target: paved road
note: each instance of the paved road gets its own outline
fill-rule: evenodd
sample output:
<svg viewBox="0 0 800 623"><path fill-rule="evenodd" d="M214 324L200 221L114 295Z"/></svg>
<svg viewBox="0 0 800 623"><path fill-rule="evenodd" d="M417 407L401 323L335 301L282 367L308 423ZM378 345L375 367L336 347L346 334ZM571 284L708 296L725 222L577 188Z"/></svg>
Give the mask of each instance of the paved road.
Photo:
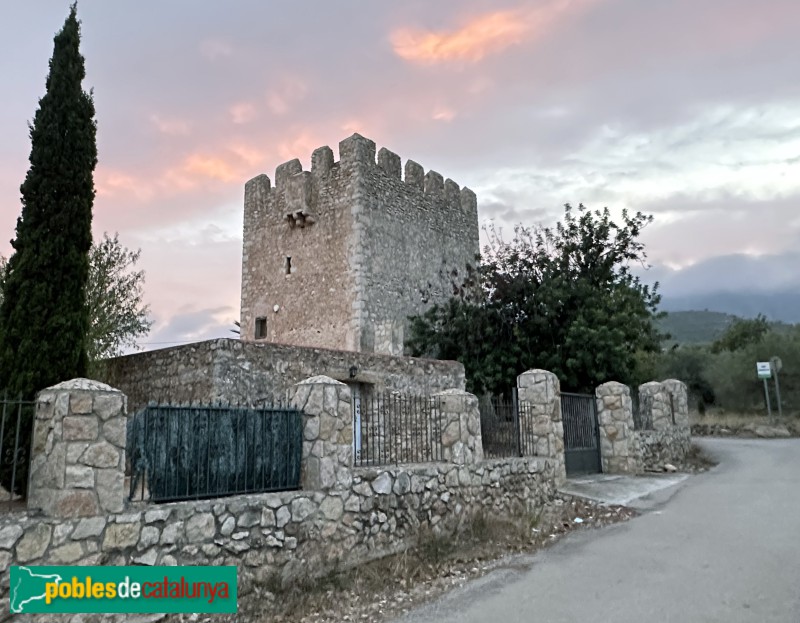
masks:
<svg viewBox="0 0 800 623"><path fill-rule="evenodd" d="M703 444L721 463L712 471L685 481L668 501L661 500L642 516L626 523L601 530L577 533L514 568L502 569L408 615L396 623L534 622L539 623L739 623L800 623L800 440L703 440Z"/></svg>

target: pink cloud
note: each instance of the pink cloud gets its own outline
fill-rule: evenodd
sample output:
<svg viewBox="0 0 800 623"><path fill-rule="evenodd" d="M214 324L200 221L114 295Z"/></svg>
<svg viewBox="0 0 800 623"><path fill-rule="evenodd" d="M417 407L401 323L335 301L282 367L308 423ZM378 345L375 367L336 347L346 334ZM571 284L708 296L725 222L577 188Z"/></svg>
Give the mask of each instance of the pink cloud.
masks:
<svg viewBox="0 0 800 623"><path fill-rule="evenodd" d="M423 64L432 64L456 61L477 62L490 55L497 54L511 47L542 35L552 23L570 13L584 8L595 0L554 0L542 6L531 9L496 11L475 16L465 21L458 27L448 30L434 31L415 28L398 28L391 35L390 40L396 54L407 61Z"/></svg>
<svg viewBox="0 0 800 623"><path fill-rule="evenodd" d="M165 118L157 114L153 114L150 118L151 123L154 125L159 132L166 135L179 136L188 135L191 130L191 125L187 120L172 118Z"/></svg>
<svg viewBox="0 0 800 623"><path fill-rule="evenodd" d="M445 106L441 106L434 109L432 116L433 119L437 121L450 122L457 116L457 112L453 109L449 107Z"/></svg>
<svg viewBox="0 0 800 623"><path fill-rule="evenodd" d="M303 100L308 92L308 84L299 78L292 77L283 79L280 84L269 92L266 99L268 107L274 115L284 115L290 112L293 106Z"/></svg>
<svg viewBox="0 0 800 623"><path fill-rule="evenodd" d="M253 102L246 101L234 104L230 107L229 112L231 119L234 124L246 124L251 122L257 117L257 108Z"/></svg>
<svg viewBox="0 0 800 623"><path fill-rule="evenodd" d="M149 202L160 196L164 197L190 193L215 186L228 186L243 183L253 168L261 166L266 162L266 155L264 151L242 142L234 142L217 147L191 153L182 157L179 162L165 165L160 174L152 175L142 172L115 170L99 165L95 178L98 198L103 200L125 198L143 203Z"/></svg>
<svg viewBox="0 0 800 623"><path fill-rule="evenodd" d="M111 198L121 195L126 195L133 196L142 201L147 201L153 198L155 189L152 185L144 183L135 176L124 172L106 168L103 164L99 164L95 174L95 184L97 197L102 199L107 197Z"/></svg>

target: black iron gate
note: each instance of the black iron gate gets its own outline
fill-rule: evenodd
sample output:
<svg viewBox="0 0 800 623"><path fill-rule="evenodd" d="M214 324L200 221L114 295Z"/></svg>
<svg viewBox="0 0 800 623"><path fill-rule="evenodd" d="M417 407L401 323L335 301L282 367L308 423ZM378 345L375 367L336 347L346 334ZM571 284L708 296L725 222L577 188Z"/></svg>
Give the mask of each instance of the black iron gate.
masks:
<svg viewBox="0 0 800 623"><path fill-rule="evenodd" d="M512 388L510 396L506 395L495 396L490 394L483 395L479 400L479 404L483 450L485 458L504 458L536 455L536 446L532 426L532 415L530 411L530 405L526 403L520 403L516 388ZM528 422L528 426L522 426L522 419Z"/></svg>
<svg viewBox="0 0 800 623"><path fill-rule="evenodd" d="M601 472L599 433L595 396L586 394L561 393L561 404L564 435L566 475L593 473Z"/></svg>

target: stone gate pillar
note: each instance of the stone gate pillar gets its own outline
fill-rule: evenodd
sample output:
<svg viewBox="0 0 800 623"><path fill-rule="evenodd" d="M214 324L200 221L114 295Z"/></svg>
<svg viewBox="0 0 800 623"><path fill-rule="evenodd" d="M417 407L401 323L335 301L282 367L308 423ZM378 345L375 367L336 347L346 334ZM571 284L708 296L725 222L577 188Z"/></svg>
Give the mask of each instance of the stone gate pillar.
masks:
<svg viewBox="0 0 800 623"><path fill-rule="evenodd" d="M477 463L483 460L483 450L479 406L477 397L467 392L456 389L451 389L432 395L438 405L442 448L444 461L460 465Z"/></svg>
<svg viewBox="0 0 800 623"><path fill-rule="evenodd" d="M520 374L517 379L518 397L520 404L520 431L522 435L529 435L533 437L537 455L553 460L555 467L555 477L558 484L566 480L563 426L561 408L560 384L556 375L549 371L534 369Z"/></svg>
<svg viewBox="0 0 800 623"><path fill-rule="evenodd" d="M653 430L667 430L673 427L670 401L670 397L668 392L663 384L656 381L641 384L639 388L640 403L644 413L648 416Z"/></svg>
<svg viewBox="0 0 800 623"><path fill-rule="evenodd" d="M688 393L686 385L682 381L675 379L669 379L662 382L661 385L668 394L667 401L672 395L671 406L674 410L674 425L678 427L689 428L690 426L688 402Z"/></svg>
<svg viewBox="0 0 800 623"><path fill-rule="evenodd" d="M642 470L641 455L635 435L630 390L626 385L612 381L600 385L596 391L596 396L600 436L602 471L606 473L636 473Z"/></svg>
<svg viewBox="0 0 800 623"><path fill-rule="evenodd" d="M80 378L64 382L41 391L37 396L27 504L29 509L42 511L46 516L67 518L94 516L106 513L117 513L123 511L126 436L127 432L126 398L120 391L100 382Z"/></svg>
<svg viewBox="0 0 800 623"><path fill-rule="evenodd" d="M290 388L289 401L292 406L304 412L303 450L301 464L301 480L303 489L314 490L329 490L335 487L338 482L344 483L349 481L353 460L353 416L350 390L347 385L326 376L320 375L301 381Z"/></svg>

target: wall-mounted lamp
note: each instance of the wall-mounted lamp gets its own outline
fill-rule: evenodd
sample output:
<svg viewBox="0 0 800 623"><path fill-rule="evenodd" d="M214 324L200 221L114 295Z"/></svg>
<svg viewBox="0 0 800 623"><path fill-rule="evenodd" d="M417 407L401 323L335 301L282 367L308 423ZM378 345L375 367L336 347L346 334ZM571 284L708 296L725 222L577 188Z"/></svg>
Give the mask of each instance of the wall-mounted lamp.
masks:
<svg viewBox="0 0 800 623"><path fill-rule="evenodd" d="M358 368L355 366L351 366L349 369L349 378L353 380L356 376L358 372Z"/></svg>

